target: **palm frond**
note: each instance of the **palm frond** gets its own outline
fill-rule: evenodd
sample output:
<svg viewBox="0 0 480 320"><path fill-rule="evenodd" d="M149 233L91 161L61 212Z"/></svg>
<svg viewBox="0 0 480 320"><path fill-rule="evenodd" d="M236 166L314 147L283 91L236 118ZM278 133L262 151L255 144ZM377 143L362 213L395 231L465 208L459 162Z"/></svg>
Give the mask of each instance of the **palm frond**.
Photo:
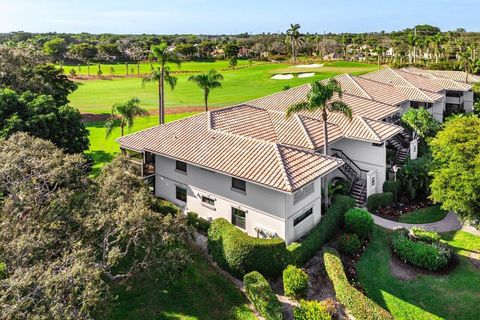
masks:
<svg viewBox="0 0 480 320"><path fill-rule="evenodd" d="M333 102L328 105L328 110L331 112L341 113L347 117L347 118L352 119L352 109L345 103L341 101L338 100Z"/></svg>
<svg viewBox="0 0 480 320"><path fill-rule="evenodd" d="M286 117L288 118L295 113L297 113L303 111L308 111L310 108L310 104L307 102L302 102L289 106L286 112Z"/></svg>

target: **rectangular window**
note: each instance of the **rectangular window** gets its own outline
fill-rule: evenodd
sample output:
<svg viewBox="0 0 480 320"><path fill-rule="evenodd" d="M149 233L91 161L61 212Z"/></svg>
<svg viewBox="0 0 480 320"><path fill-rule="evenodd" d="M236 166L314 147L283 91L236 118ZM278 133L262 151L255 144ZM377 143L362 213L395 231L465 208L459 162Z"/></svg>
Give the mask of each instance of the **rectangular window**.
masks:
<svg viewBox="0 0 480 320"><path fill-rule="evenodd" d="M246 221L246 212L236 208L232 208L232 224L242 229L245 229Z"/></svg>
<svg viewBox="0 0 480 320"><path fill-rule="evenodd" d="M243 180L235 178L232 178L232 188L243 191L246 191L246 182Z"/></svg>
<svg viewBox="0 0 480 320"><path fill-rule="evenodd" d="M176 187L176 199L186 203L187 201L187 189L177 186Z"/></svg>
<svg viewBox="0 0 480 320"><path fill-rule="evenodd" d="M463 92L459 91L446 91L446 96L449 97L455 97L459 98L463 96Z"/></svg>
<svg viewBox="0 0 480 320"><path fill-rule="evenodd" d="M206 204L210 206L214 206L215 204L215 200L212 199L206 196L202 196L202 203Z"/></svg>
<svg viewBox="0 0 480 320"><path fill-rule="evenodd" d="M177 159L176 164L176 170L187 173L187 164L185 162L179 161Z"/></svg>
<svg viewBox="0 0 480 320"><path fill-rule="evenodd" d="M313 213L313 208L311 208L296 218L294 219L293 224L295 226L299 224L299 223L303 221Z"/></svg>

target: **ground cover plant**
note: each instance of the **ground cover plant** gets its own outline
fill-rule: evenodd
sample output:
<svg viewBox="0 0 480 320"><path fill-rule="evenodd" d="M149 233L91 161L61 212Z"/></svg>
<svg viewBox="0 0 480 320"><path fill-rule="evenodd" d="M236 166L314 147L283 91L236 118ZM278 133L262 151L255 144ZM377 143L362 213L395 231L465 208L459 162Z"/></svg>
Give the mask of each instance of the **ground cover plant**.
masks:
<svg viewBox="0 0 480 320"><path fill-rule="evenodd" d="M480 237L461 231L441 234L442 240L451 245L459 256L459 264L446 275L437 275L419 274L415 277L407 281L401 280L393 275L389 264L392 254L388 244L389 231L376 226L372 236L372 240L357 265L358 280L367 293L369 297L391 312L395 319L417 319L421 320L432 319L475 319L480 312L478 287L480 287L480 272L469 260L469 256L474 253L480 254Z"/></svg>

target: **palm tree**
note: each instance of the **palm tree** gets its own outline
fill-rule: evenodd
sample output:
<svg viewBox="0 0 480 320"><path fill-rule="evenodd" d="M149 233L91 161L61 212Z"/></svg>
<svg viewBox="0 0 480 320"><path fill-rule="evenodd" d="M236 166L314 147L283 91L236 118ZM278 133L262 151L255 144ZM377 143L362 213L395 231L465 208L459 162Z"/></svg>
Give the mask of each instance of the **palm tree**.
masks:
<svg viewBox="0 0 480 320"><path fill-rule="evenodd" d="M338 82L334 79L330 79L328 83L325 84L320 81L316 81L311 84L311 88L307 96L307 101L298 103L291 106L287 109L286 116L289 117L295 113L304 112L302 111L312 112L318 110L320 110L322 114L324 141L323 151L324 155L328 155L328 129L327 122L329 113L341 113L351 120L352 116L352 109L346 104L339 100L329 102L333 97L336 92L341 100L342 95L342 91ZM324 197L325 205L328 206L328 185L326 179L324 179L322 188L326 193Z"/></svg>
<svg viewBox="0 0 480 320"><path fill-rule="evenodd" d="M463 65L465 74L465 83L468 83L468 79L469 73L473 73L474 65L475 65L476 51L476 47L473 45L469 45L465 50L461 49L458 56L459 60L459 62Z"/></svg>
<svg viewBox="0 0 480 320"><path fill-rule="evenodd" d="M208 112L208 98L211 90L221 87L221 80L223 80L223 76L216 71L217 70L211 69L208 73L190 76L188 80L193 82L197 84L199 88L203 90L203 93L205 105L205 111Z"/></svg>
<svg viewBox="0 0 480 320"><path fill-rule="evenodd" d="M297 62L297 53L298 47L304 42L303 35L298 30L302 27L298 24L291 24L290 28L287 31L287 40L290 41L292 54L291 60L293 64Z"/></svg>
<svg viewBox="0 0 480 320"><path fill-rule="evenodd" d="M442 46L444 39L443 35L441 33L437 33L431 37L431 43L432 43L434 47L435 63L437 63L437 65L439 61L439 57L442 50Z"/></svg>
<svg viewBox="0 0 480 320"><path fill-rule="evenodd" d="M412 63L412 54L413 56L413 63L417 62L416 61L416 47L418 40L418 38L416 34L414 33L410 33L407 35L406 42L409 47L409 63Z"/></svg>
<svg viewBox="0 0 480 320"><path fill-rule="evenodd" d="M134 119L137 117L148 115L147 111L139 106L140 100L134 97L129 100L123 103L114 104L112 108L110 117L105 124L106 132L106 136L108 139L112 132L115 127L120 127L121 131L121 136L125 135L124 134L124 128L128 127L130 130L134 123Z"/></svg>
<svg viewBox="0 0 480 320"><path fill-rule="evenodd" d="M180 67L181 62L176 54L175 50L170 50L166 42L163 42L158 45L152 46L151 51L152 55L156 58L160 65L157 69L153 67L149 75L143 79L142 84L146 82L154 81L158 81L159 105L159 124L164 124L165 122L164 114L165 108L164 87L164 83L166 80L172 90L175 88L178 79L170 74L170 68L166 65L168 62L175 63Z"/></svg>

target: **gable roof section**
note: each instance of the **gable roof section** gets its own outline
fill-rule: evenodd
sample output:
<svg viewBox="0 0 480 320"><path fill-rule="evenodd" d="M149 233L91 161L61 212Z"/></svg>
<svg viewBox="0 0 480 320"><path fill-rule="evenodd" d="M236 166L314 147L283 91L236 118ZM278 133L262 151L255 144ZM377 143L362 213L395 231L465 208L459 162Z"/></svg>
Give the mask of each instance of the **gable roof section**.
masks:
<svg viewBox="0 0 480 320"><path fill-rule="evenodd" d="M285 192L293 192L308 183L330 172L343 164L341 160L302 150L259 139L248 137L219 130L209 129L208 114L201 114L144 130L117 139L123 148L140 151L147 151L223 173Z"/></svg>
<svg viewBox="0 0 480 320"><path fill-rule="evenodd" d="M458 82L465 83L465 80L467 76L465 72L463 71L441 70L423 70L429 73L438 77L445 78L447 78ZM480 81L480 76L469 74L468 75L468 83L479 83Z"/></svg>
<svg viewBox="0 0 480 320"><path fill-rule="evenodd" d="M435 70L425 70L413 67L409 67L401 69L403 71L415 74L429 79L445 90L462 91L468 91L472 89L472 85L468 83L462 82L457 81L451 78L435 75ZM465 76L464 72L461 76ZM456 71L451 71L454 72Z"/></svg>

